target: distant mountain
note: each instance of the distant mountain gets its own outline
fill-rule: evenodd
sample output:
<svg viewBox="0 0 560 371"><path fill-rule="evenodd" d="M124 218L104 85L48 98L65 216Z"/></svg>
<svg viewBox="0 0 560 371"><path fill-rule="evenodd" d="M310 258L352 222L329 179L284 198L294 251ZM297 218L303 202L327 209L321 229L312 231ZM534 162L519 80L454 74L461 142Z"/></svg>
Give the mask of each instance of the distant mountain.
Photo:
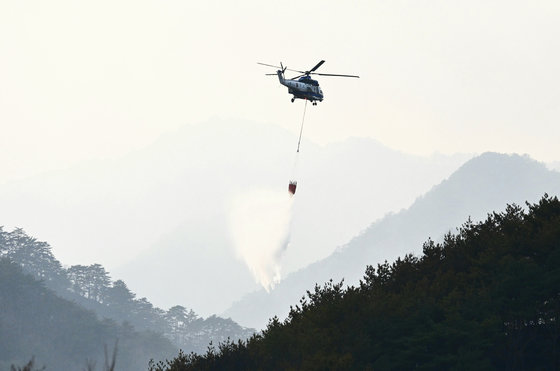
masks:
<svg viewBox="0 0 560 371"><path fill-rule="evenodd" d="M445 178L470 156L466 155L418 157L392 150L371 139L351 139L321 147L306 141L302 143L297 174L293 174L297 136L273 125L230 120L217 120L196 125L188 125L159 139L149 147L119 159L86 163L63 171L52 172L23 181L0 185L0 224L20 227L49 241L55 248L57 257L66 263L100 262L117 277L124 279L134 292L147 297L160 307L182 304L205 316L225 310L234 300L258 288L248 269L234 253L228 217L232 200L240 193L261 189L287 192L287 183L293 175L299 180L291 233L291 243L282 260L283 273L294 271L326 256L386 213L410 205L414 198Z"/></svg>
<svg viewBox="0 0 560 371"><path fill-rule="evenodd" d="M496 210L503 209L507 203L514 202L524 206L525 201L533 202L539 199L545 193L552 195L560 194L560 173L549 170L544 165L525 156L486 153L467 162L448 178L415 201L408 209L389 215L374 223L362 233L340 248L328 257L286 277L272 292L268 293L262 290L249 294L223 313L244 325L262 329L273 315L283 318L287 315L290 305L296 304L301 297L317 283L321 284L331 279L337 282L344 279L346 284L356 284L362 276L367 264L374 265L386 260L391 261L408 253L420 253L423 242L430 238L440 241L446 233L469 217L476 221L484 218L488 210Z"/></svg>
<svg viewBox="0 0 560 371"><path fill-rule="evenodd" d="M238 154L234 150L228 162L231 168L225 172L220 184L225 190L214 192L210 189L195 190L200 202L184 208L189 217L153 243L151 248L114 270L157 302L167 303L172 295L162 290L170 282L180 282L183 291L173 294L200 313L220 313L242 296L259 288L244 263L235 255L228 223L229 209L233 197L239 193L259 189L287 191L287 183L291 176L291 167L294 161L293 138L273 127L260 129L258 125L240 124L248 136L259 133L255 140L263 147ZM324 146L303 143L298 166L299 184L295 200L291 232L290 245L281 261L284 273L293 271L329 255L336 248L364 229L371 221L379 218L389 211L402 208L411 203L418 194L424 192L450 174L468 159L469 155L418 157L392 150L373 140L356 138ZM198 215L193 214L210 196L214 199L208 209ZM230 134L231 142L244 141L237 136ZM201 181L201 187L212 186L212 181ZM220 167L209 162L207 172ZM222 206L214 208L218 198L223 200ZM149 270L158 273L148 276L142 273ZM223 135L229 135L227 130L223 130Z"/></svg>

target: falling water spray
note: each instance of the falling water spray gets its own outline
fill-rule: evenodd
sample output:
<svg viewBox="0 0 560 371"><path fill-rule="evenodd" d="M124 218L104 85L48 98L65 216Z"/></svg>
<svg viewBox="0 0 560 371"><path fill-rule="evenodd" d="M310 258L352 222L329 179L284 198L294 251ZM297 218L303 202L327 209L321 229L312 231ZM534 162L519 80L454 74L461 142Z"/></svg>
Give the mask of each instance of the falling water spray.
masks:
<svg viewBox="0 0 560 371"><path fill-rule="evenodd" d="M255 190L240 195L233 200L231 209L230 224L232 237L237 254L245 263L251 271L256 281L262 285L269 292L281 278L281 258L289 243L293 204L297 185L299 154L307 104L306 99L303 114L296 153L291 178L288 188L289 192L265 190Z"/></svg>
<svg viewBox="0 0 560 371"><path fill-rule="evenodd" d="M281 278L281 258L289 243L290 229L292 214L293 199L284 191L256 190L240 195L233 200L230 219L231 233L237 255L243 260L252 273L256 281L269 292Z"/></svg>

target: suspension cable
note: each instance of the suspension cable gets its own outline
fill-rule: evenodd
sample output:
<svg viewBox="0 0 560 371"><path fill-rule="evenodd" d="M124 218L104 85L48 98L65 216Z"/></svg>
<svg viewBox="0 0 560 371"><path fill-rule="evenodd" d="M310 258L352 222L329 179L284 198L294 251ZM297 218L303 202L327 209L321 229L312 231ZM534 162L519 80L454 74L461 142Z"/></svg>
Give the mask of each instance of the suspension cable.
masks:
<svg viewBox="0 0 560 371"><path fill-rule="evenodd" d="M304 108L302 121L299 138L298 140L297 153L299 153L300 145L302 134L304 123L306 110L307 104L308 99L305 99L305 103Z"/></svg>

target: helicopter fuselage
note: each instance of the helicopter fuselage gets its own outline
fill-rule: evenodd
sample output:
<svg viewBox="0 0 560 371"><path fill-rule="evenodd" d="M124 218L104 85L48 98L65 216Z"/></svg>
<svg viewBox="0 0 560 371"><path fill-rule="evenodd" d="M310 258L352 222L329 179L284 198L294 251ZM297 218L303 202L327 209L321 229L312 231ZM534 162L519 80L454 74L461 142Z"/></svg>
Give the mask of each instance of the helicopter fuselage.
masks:
<svg viewBox="0 0 560 371"><path fill-rule="evenodd" d="M277 73L280 83L288 88L288 92L293 95L292 102L296 99L301 99L308 100L314 103L317 101L321 102L324 97L323 93L317 81L312 79L308 76L303 76L298 79L287 79L283 76L283 72L279 69Z"/></svg>
<svg viewBox="0 0 560 371"><path fill-rule="evenodd" d="M311 101L315 105L320 102L325 98L317 80L312 79L310 75L345 77L360 78L356 75L322 73L314 72L326 62L322 60L308 71L289 69L280 62L280 66L278 66L257 62L258 64L270 67L279 68L276 73L279 79L280 83L288 88L288 92L293 95L291 100L293 103L295 99L302 99ZM285 78L284 73L286 70L299 73L299 76L289 79ZM265 75L274 75L273 73Z"/></svg>

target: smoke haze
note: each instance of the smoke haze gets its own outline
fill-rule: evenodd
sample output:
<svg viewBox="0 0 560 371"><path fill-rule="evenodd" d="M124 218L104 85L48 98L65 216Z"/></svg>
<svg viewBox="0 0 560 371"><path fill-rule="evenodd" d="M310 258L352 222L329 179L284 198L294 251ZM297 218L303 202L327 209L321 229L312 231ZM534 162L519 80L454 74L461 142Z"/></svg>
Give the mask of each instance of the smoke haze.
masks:
<svg viewBox="0 0 560 371"><path fill-rule="evenodd" d="M289 243L290 229L292 214L293 198L289 196L288 191L258 190L253 190L235 197L232 203L230 222L231 233L236 253L245 263L251 271L256 281L268 291L281 279L281 269L280 260Z"/></svg>

